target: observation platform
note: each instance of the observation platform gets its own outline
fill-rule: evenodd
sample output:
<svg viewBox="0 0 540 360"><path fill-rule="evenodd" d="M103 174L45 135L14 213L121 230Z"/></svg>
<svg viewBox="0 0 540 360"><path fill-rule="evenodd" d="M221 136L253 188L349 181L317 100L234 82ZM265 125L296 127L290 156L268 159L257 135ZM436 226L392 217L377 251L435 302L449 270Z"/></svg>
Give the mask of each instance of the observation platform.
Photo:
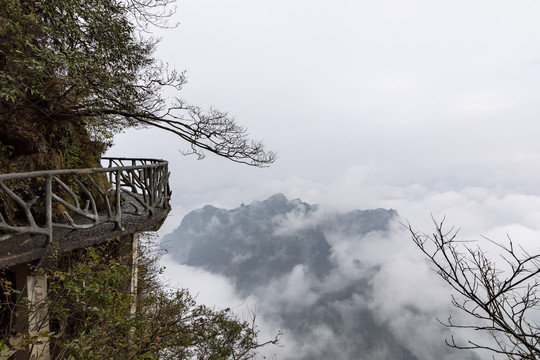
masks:
<svg viewBox="0 0 540 360"><path fill-rule="evenodd" d="M102 158L102 168L63 170L55 170L7 174L0 174L0 270L22 264L25 264L67 251L103 243L110 239L146 231L155 231L160 227L170 211L170 195L168 162L163 160L126 158Z"/></svg>

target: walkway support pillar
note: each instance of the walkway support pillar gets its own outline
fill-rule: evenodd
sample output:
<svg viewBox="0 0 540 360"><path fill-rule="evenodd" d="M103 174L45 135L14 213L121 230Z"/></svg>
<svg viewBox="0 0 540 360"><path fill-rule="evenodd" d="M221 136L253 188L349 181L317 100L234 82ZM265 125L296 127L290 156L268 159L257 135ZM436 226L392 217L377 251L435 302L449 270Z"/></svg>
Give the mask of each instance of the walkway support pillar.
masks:
<svg viewBox="0 0 540 360"><path fill-rule="evenodd" d="M30 357L31 360L51 360L50 351L49 338L42 334L50 332L49 324L48 307L46 303L46 299L48 291L47 276L41 276L27 275L27 295L29 306L31 310L29 314L28 323L28 332L31 338L35 340L35 344L29 345Z"/></svg>
<svg viewBox="0 0 540 360"><path fill-rule="evenodd" d="M15 333L9 340L10 344L20 349L11 359L18 360L51 360L49 337L46 334L50 332L49 315L49 310L47 305L48 283L46 276L42 275L36 275L30 271L27 266L12 268L14 276L14 286L20 295L16 301L17 305L13 315L15 319ZM25 334L21 336L15 334Z"/></svg>
<svg viewBox="0 0 540 360"><path fill-rule="evenodd" d="M140 248L140 238L139 240L140 234L138 233L131 234L132 242L131 240L132 256L132 260L131 265L132 269L131 274L130 288L131 298L132 296L131 303L130 314L135 315L137 308L137 300L138 278L138 264Z"/></svg>

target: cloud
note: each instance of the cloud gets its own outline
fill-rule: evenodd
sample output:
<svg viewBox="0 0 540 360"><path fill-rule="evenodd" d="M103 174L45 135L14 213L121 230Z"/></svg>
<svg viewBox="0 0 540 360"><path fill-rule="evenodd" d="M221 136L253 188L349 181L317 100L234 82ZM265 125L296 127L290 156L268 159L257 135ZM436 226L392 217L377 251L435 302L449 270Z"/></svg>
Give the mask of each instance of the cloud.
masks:
<svg viewBox="0 0 540 360"><path fill-rule="evenodd" d="M394 222L389 232L373 232L359 237L338 231L326 234L331 250L335 270L322 279L314 278L301 263L287 274L259 287L247 297L239 295L231 279L173 263L168 264L170 276L181 279L180 284L199 294L199 300L220 306L242 308L243 304L256 308L265 333L280 326L283 314L291 313L300 307L314 306L323 297L351 285L359 279L367 279L372 291L368 294L357 294L345 300L334 300L329 306L346 319L347 311L367 309L372 312L376 323L386 328L419 359L431 359L433 352L446 354L440 359L461 359L461 352L449 352L443 341L452 335L435 320L444 321L450 313L458 320L470 321L450 305L450 290L434 272L413 244L407 231L399 222L409 221L415 229L429 233L434 227L431 216L440 221L446 215L446 224L456 226L462 239L480 240L479 244L494 255L494 249L489 242L482 241L482 236L498 241L506 241L508 236L531 252L540 252L536 241L540 236L540 196L518 193L499 188L465 187L460 189L438 190L421 185L395 186L377 184L373 179L378 169L363 165L356 165L334 182L324 183L295 177L285 181L269 181L252 190L245 197L239 188L224 189L218 199L234 199L229 207L237 207L239 202L250 203L249 195L261 199L269 193L282 191L290 198L300 198L304 201L320 204L320 208L313 216L303 217L296 214L275 218L276 234L290 234L313 225L336 210L347 211L357 208L395 208L401 217ZM305 358L334 344L339 344L340 351L352 351L339 334L321 322L299 337L290 332L284 341L286 349L277 351L286 360L288 353L298 354L298 358ZM490 341L481 334L455 331L456 339ZM387 349L370 349L382 356ZM353 324L345 325L353 329Z"/></svg>
<svg viewBox="0 0 540 360"><path fill-rule="evenodd" d="M163 276L169 286L180 289L188 289L191 295L195 297L197 302L213 308L220 309L230 308L241 320L250 321L254 313L256 316L256 323L260 331L258 339L262 342L272 339L275 334L282 327L282 319L278 318L272 318L263 314L259 309L267 303L253 296L249 297L241 296L236 290L232 281L223 276L211 273L199 268L189 266L180 264L173 260L170 255L165 255L160 259L161 264L164 268L164 272ZM260 354L261 358L272 359L284 359L285 348L277 347L266 347L261 350ZM290 339L284 339L284 344L289 344Z"/></svg>
<svg viewBox="0 0 540 360"><path fill-rule="evenodd" d="M201 269L180 264L172 260L170 255L164 255L161 259L161 264L165 267L164 271L164 275L171 287L176 288L187 288L193 296L195 296L197 301L212 307L223 308L243 308L246 304L246 300L238 295L231 281L223 276L212 274Z"/></svg>
<svg viewBox="0 0 540 360"><path fill-rule="evenodd" d="M190 80L180 96L190 102L230 111L254 136L279 153L279 159L271 169L245 169L209 155L203 163L181 157L177 150L187 148L177 137L156 130L128 131L117 138L117 146L109 153L121 156L163 157L170 160L176 208L189 203L198 206L210 201L217 206L236 206L235 199L221 193L229 187L244 192L246 200L258 198L259 185L268 186L266 196L271 195L269 181L286 182L305 192L311 183L334 181L354 165L377 169L372 181L390 186L404 187L415 184L438 190L501 186L535 194L540 175L538 104L539 83L537 79L539 44L535 38L540 26L534 15L540 10L539 3L523 2L487 1L446 3L421 0L406 4L391 0L368 2L340 0L332 3L302 0L292 2L201 1L185 0L176 15L181 24L177 30L164 32L159 54L179 70L187 69Z"/></svg>

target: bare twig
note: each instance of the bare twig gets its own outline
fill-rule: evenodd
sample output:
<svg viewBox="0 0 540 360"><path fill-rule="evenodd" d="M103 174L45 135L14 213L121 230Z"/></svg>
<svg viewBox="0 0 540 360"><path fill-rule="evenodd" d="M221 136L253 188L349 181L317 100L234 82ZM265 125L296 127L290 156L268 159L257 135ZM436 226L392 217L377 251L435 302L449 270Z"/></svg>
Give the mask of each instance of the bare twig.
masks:
<svg viewBox="0 0 540 360"><path fill-rule="evenodd" d="M444 218L441 222L434 221L436 231L431 235L416 232L409 223L405 224L418 248L427 256L437 273L457 292L458 296L452 295L452 305L475 319L469 323L455 323L451 317L441 324L451 328L471 329L488 333L494 339L494 344L481 344L471 341L466 344L457 343L453 337L447 341L447 345L460 349L483 349L506 356L510 359L540 359L540 327L532 319L534 314L540 310L540 297L538 293L540 286L540 254L530 254L520 246L516 246L509 237L506 245L485 238L499 249L501 258L507 269L500 268L476 242L465 242L457 240L458 231L453 228L447 231Z"/></svg>

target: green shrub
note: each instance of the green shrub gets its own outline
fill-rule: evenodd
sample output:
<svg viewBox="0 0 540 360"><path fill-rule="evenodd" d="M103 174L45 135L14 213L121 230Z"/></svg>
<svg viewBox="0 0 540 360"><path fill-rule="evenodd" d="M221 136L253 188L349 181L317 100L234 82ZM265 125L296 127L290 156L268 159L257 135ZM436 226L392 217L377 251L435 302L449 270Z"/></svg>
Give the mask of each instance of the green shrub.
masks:
<svg viewBox="0 0 540 360"><path fill-rule="evenodd" d="M51 333L41 335L49 338L53 359L85 359L206 359L210 360L227 359L253 359L259 347L270 343L278 344L279 336L264 344L258 342L258 332L253 320L240 320L230 309L216 310L197 304L187 290L172 289L164 286L161 281L157 252L153 246L144 246L138 264L139 278L136 297L130 291L132 253L123 251L120 241L114 240L102 246L76 251L62 257L57 268L37 271L41 276L48 276L49 288L47 300Z"/></svg>

